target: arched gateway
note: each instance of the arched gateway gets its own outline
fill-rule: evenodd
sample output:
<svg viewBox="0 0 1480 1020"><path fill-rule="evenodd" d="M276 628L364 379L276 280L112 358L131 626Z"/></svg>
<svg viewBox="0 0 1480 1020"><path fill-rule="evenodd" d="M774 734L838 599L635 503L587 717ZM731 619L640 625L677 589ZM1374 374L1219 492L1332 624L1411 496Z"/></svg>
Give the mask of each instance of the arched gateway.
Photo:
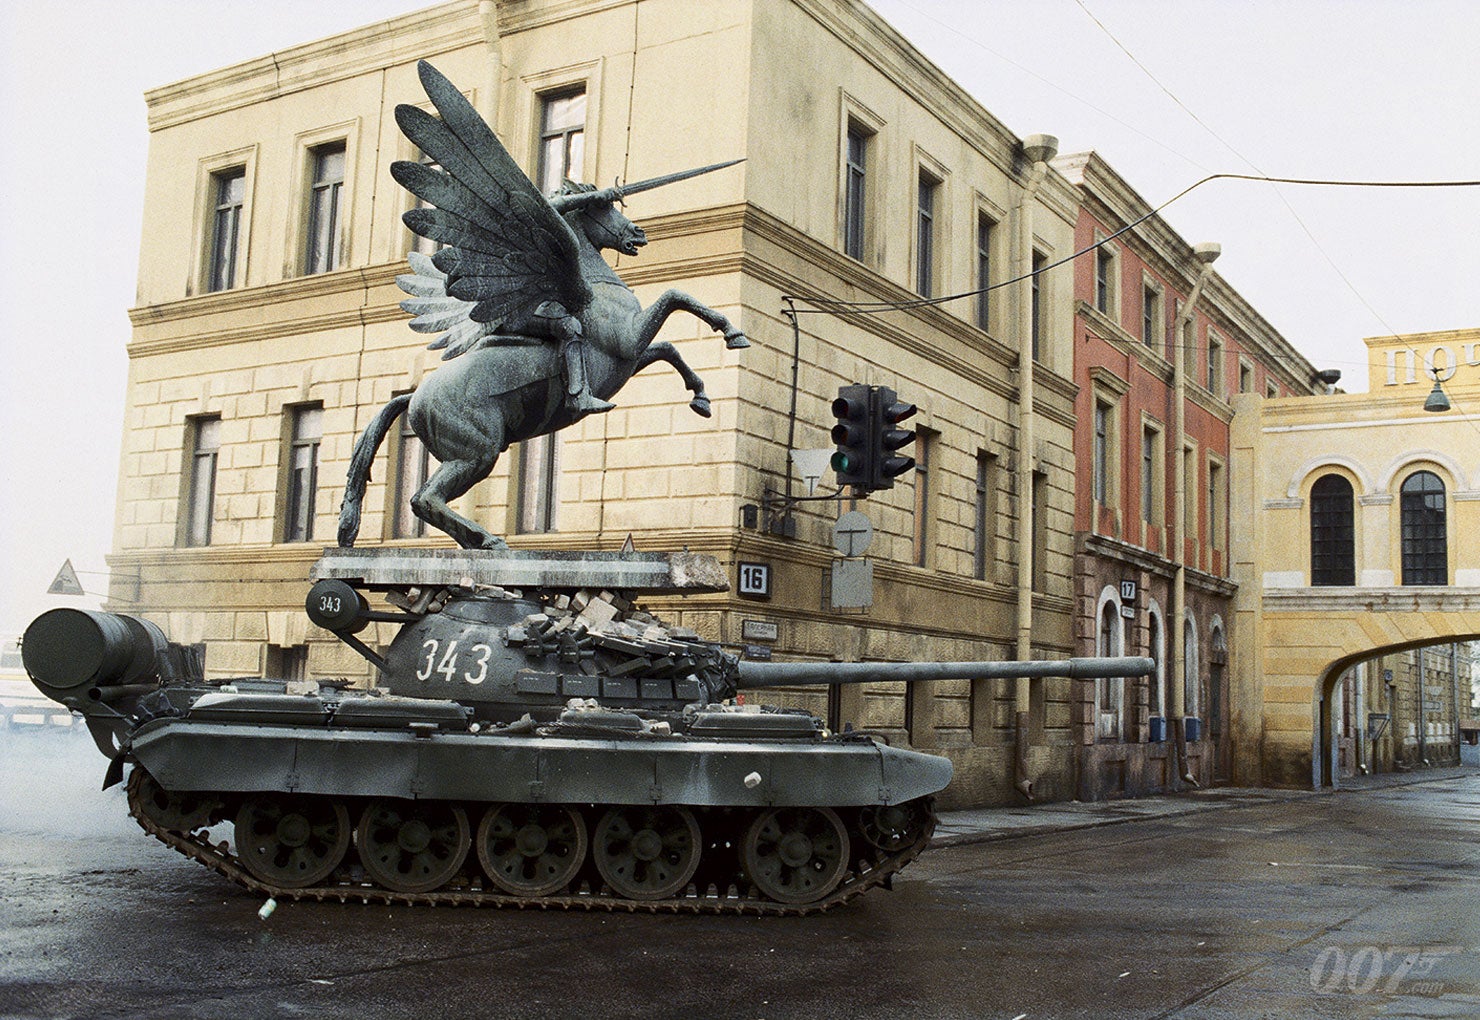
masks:
<svg viewBox="0 0 1480 1020"><path fill-rule="evenodd" d="M1409 589L1376 592L1297 589L1287 592L1265 591L1262 600L1262 675L1246 688L1236 715L1238 732L1259 746L1258 758L1241 755L1243 768L1235 770L1235 782L1290 786L1330 785L1336 781L1337 681L1349 667L1377 656L1435 644L1480 640L1480 591L1447 588Z"/></svg>

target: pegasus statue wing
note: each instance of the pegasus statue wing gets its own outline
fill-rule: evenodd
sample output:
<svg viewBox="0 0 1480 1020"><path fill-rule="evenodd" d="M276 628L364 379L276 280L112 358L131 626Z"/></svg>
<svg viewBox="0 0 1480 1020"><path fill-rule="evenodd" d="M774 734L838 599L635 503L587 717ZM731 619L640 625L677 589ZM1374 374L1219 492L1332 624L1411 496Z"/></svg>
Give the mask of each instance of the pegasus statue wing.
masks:
<svg viewBox="0 0 1480 1020"><path fill-rule="evenodd" d="M412 259L414 273L397 280L413 296L402 305L416 316L411 326L421 332L445 332L429 346L450 359L473 348L485 335L520 333L532 316L578 315L593 297L579 269L579 243L572 228L522 171L485 122L457 88L425 60L418 64L421 81L440 117L410 105L399 105L394 113L403 133L439 166L397 160L391 167L392 178L430 206L407 211L402 219L414 233L447 246L430 258L432 272Z"/></svg>

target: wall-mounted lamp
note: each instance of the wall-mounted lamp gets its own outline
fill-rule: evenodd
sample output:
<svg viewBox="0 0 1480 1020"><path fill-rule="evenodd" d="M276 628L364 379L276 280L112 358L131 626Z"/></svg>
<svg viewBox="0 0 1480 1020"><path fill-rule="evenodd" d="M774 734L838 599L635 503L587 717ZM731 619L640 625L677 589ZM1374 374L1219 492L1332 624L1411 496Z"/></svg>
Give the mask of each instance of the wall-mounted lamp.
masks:
<svg viewBox="0 0 1480 1020"><path fill-rule="evenodd" d="M1445 412L1451 409L1450 401L1444 392L1439 381L1437 371L1434 371L1434 386L1424 403L1423 410L1430 412Z"/></svg>

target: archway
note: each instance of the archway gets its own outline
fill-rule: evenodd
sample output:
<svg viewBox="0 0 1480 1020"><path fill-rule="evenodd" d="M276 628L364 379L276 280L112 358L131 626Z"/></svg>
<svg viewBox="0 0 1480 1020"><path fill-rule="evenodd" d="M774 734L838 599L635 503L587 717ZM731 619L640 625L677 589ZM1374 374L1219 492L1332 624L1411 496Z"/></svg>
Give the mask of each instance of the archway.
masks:
<svg viewBox="0 0 1480 1020"><path fill-rule="evenodd" d="M1415 647L1475 639L1480 632L1480 588L1414 586L1394 588L1264 589L1252 626L1230 628L1229 641L1248 642L1248 651L1238 660L1249 665L1252 674L1231 686L1235 784L1311 788L1329 782L1333 773L1334 687L1342 671L1361 661Z"/></svg>
<svg viewBox="0 0 1480 1020"><path fill-rule="evenodd" d="M1381 771L1460 761L1458 721L1466 715L1471 678L1459 670L1460 655L1450 653L1454 646L1480 640L1480 632L1388 645L1336 660L1321 673L1313 706L1312 786L1340 787L1343 770L1342 749L1357 750L1357 758L1369 769ZM1380 752L1377 745L1384 740L1391 744L1387 756ZM1434 670L1434 657L1440 660L1438 671Z"/></svg>

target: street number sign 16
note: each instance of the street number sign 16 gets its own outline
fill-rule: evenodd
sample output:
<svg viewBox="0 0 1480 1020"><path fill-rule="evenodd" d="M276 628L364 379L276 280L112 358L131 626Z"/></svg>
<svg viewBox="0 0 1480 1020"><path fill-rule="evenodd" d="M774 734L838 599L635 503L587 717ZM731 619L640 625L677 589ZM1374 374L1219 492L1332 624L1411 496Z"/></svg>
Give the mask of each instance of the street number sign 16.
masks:
<svg viewBox="0 0 1480 1020"><path fill-rule="evenodd" d="M756 598L769 598L771 594L771 566L767 563L740 561L738 565L738 595Z"/></svg>

